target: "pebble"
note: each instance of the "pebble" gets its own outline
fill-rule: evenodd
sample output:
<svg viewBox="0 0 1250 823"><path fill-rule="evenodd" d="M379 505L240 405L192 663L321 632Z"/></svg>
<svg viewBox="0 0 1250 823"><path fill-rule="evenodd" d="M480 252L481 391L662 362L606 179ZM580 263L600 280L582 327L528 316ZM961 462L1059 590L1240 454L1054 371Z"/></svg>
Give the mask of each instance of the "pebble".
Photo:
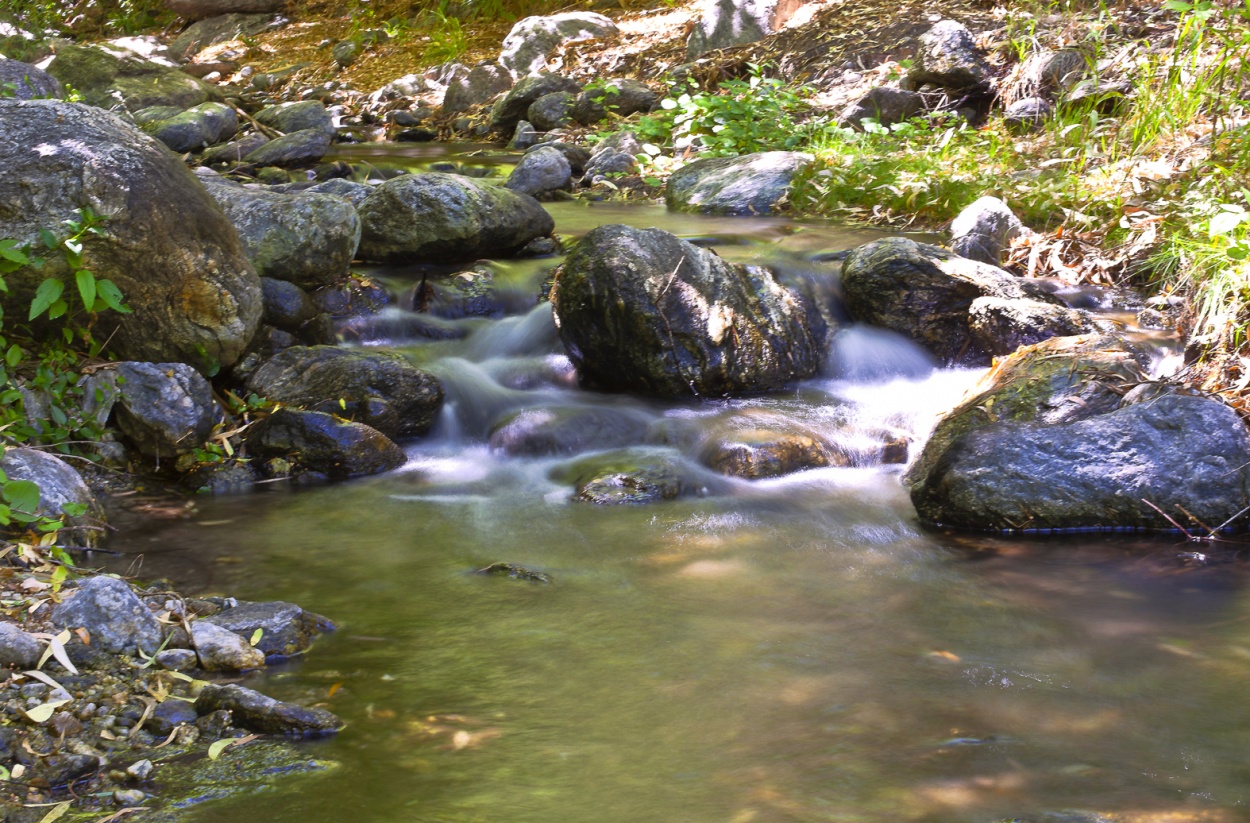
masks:
<svg viewBox="0 0 1250 823"><path fill-rule="evenodd" d="M134 789L128 789L124 790L118 790L113 793L113 798L116 805L125 807L130 806L140 806L146 799L147 795L142 791Z"/></svg>

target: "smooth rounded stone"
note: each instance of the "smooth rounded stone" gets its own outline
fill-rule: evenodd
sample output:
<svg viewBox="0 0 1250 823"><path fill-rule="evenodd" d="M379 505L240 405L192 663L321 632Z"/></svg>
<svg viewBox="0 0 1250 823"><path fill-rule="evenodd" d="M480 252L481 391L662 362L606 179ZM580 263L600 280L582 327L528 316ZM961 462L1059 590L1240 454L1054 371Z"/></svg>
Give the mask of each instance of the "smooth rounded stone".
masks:
<svg viewBox="0 0 1250 823"><path fill-rule="evenodd" d="M981 56L971 32L961 23L947 18L936 23L921 37L913 63L902 83L904 89L914 91L927 83L955 91L981 91L988 88L991 75L990 67Z"/></svg>
<svg viewBox="0 0 1250 823"><path fill-rule="evenodd" d="M138 789L117 789L112 793L113 801L117 806L125 808L131 808L139 806L145 801L147 797L146 793Z"/></svg>
<svg viewBox="0 0 1250 823"><path fill-rule="evenodd" d="M61 98L64 93L61 83L54 77L36 66L7 58L0 54L0 87L12 86L11 96L20 100L27 100L41 98Z"/></svg>
<svg viewBox="0 0 1250 823"><path fill-rule="evenodd" d="M1019 350L1001 359L966 395L964 400L940 419L906 478L911 483L931 472L933 462L950 448L952 442L989 422L1052 425L1067 423L1115 410L1121 403L1123 386L1147 382L1152 355L1146 347L1134 345L1115 335L1094 334L1071 337L1056 337Z"/></svg>
<svg viewBox="0 0 1250 823"><path fill-rule="evenodd" d="M533 198L456 175L437 173L403 175L380 184L359 208L363 229L360 251L362 259L380 262L452 262L511 255L535 238L550 235L554 228L554 220Z"/></svg>
<svg viewBox="0 0 1250 823"><path fill-rule="evenodd" d="M105 512L76 469L67 462L51 454L35 449L9 446L5 448L0 459L0 469L9 481L30 481L39 488L38 514L53 517L65 516L66 529L62 533L65 540L72 540L82 546L94 546L100 543ZM69 516L64 514L64 507L69 504L86 506L83 515Z"/></svg>
<svg viewBox="0 0 1250 823"><path fill-rule="evenodd" d="M708 397L769 391L816 373L823 361L829 330L815 305L780 284L766 268L734 265L665 231L608 224L591 230L573 249L556 279L552 300L560 336L584 384L612 391L626 391L666 398L697 396Z"/></svg>
<svg viewBox="0 0 1250 823"><path fill-rule="evenodd" d="M558 191L569 191L572 187L572 172L569 162L562 152L554 148L544 148L528 152L520 160L503 185L508 189L540 199L548 197Z"/></svg>
<svg viewBox="0 0 1250 823"><path fill-rule="evenodd" d="M183 672L192 671L198 666L199 660L194 650L188 649L166 649L155 654L155 664L165 670Z"/></svg>
<svg viewBox="0 0 1250 823"><path fill-rule="evenodd" d="M692 60L708 52L759 41L780 30L802 4L801 0L710 0L704 4L702 15L696 22L687 41L687 59Z"/></svg>
<svg viewBox="0 0 1250 823"><path fill-rule="evenodd" d="M503 422L492 431L489 440L490 449L514 456L566 455L594 449L613 448L640 443L645 439L650 419L646 414L636 410L598 407L566 407L524 409Z"/></svg>
<svg viewBox="0 0 1250 823"><path fill-rule="evenodd" d="M167 119L161 119L143 126L145 131L168 146L172 150L180 153L194 151L232 137L238 128L238 116L231 107L218 103L208 102L187 110Z"/></svg>
<svg viewBox="0 0 1250 823"><path fill-rule="evenodd" d="M563 142L550 142L538 144L528 149L526 153L536 151L546 148L552 148L561 152L567 161L574 176L579 177L584 173L586 165L591 157L590 151L583 147Z"/></svg>
<svg viewBox="0 0 1250 823"><path fill-rule="evenodd" d="M547 16L533 16L524 18L516 23L504 39L498 61L515 76L533 75L542 71L546 66L548 59L561 44L614 37L619 31L611 19L602 14L586 11L574 11Z"/></svg>
<svg viewBox="0 0 1250 823"><path fill-rule="evenodd" d="M284 0L165 0L165 4L169 10L180 16L189 20L200 20L230 14L269 14L283 10L285 4Z"/></svg>
<svg viewBox="0 0 1250 823"><path fill-rule="evenodd" d="M972 302L969 311L969 326L975 346L992 356L1008 354L1023 346L1032 345L1052 337L1071 336L1103 331L1114 331L1114 325L1108 321L1099 321L1087 311L1026 299L1005 300L1001 298L983 297Z"/></svg>
<svg viewBox="0 0 1250 823"><path fill-rule="evenodd" d="M1000 265L1003 256L1014 239L1029 231L1003 201L993 196L983 196L962 210L950 225L951 249L957 255L994 266Z"/></svg>
<svg viewBox="0 0 1250 823"><path fill-rule="evenodd" d="M143 725L144 729L159 737L168 737L176 727L188 724L194 724L197 719L198 715L193 705L180 700L170 699L157 704ZM218 669L222 671L232 671L229 669Z"/></svg>
<svg viewBox="0 0 1250 823"><path fill-rule="evenodd" d="M91 637L92 646L114 654L133 654L138 650L149 656L161 646L162 632L161 624L125 581L113 577L98 576L81 581L78 588L53 608L50 618L52 623L60 628L85 628Z"/></svg>
<svg viewBox="0 0 1250 823"><path fill-rule="evenodd" d="M351 204L338 196L303 192L288 194L238 185L206 173L200 176L206 188L236 228L248 256L259 276L286 281L306 289L315 289L332 283L346 276L360 242L362 227L359 215Z"/></svg>
<svg viewBox="0 0 1250 823"><path fill-rule="evenodd" d="M813 162L814 157L807 153L775 151L733 157L698 160L683 167L671 175L666 185L665 198L669 208L695 211L708 214L744 215L765 215L770 213L787 193L796 174Z"/></svg>
<svg viewBox="0 0 1250 823"><path fill-rule="evenodd" d="M848 465L849 461L814 432L741 426L739 421L734 421L711 434L700 455L701 462L722 474L748 479L773 478L808 469Z"/></svg>
<svg viewBox="0 0 1250 823"><path fill-rule="evenodd" d="M200 667L206 671L241 671L263 667L265 663L265 654L260 649L252 647L247 640L234 632L208 621L196 620L191 627L192 642L200 663Z"/></svg>
<svg viewBox="0 0 1250 823"><path fill-rule="evenodd" d="M446 113L458 113L488 102L513 87L514 79L509 71L493 60L477 64L472 70L450 79L443 99L442 108Z"/></svg>
<svg viewBox="0 0 1250 823"><path fill-rule="evenodd" d="M268 277L262 277L261 282L264 306L263 322L290 331L296 331L305 323L317 314L317 310L307 292L293 283Z"/></svg>
<svg viewBox="0 0 1250 823"><path fill-rule="evenodd" d="M251 152L244 158L246 162L259 166L269 166L288 167L314 164L321 160L329 149L332 137L315 128L290 133L266 142Z"/></svg>
<svg viewBox="0 0 1250 823"><path fill-rule="evenodd" d="M527 108L526 118L538 131L551 131L568 125L571 119L571 111L575 97L571 92L556 92L539 98Z"/></svg>
<svg viewBox="0 0 1250 823"><path fill-rule="evenodd" d="M201 367L233 365L253 336L261 314L260 285L234 228L196 178L171 152L158 142L113 115L90 106L54 101L0 101L0 169L0 236L38 247L41 230L75 218L75 210L89 202L96 213L110 216L101 227L105 234L85 240L84 258L97 278L113 280L134 314L101 313L92 331L123 358L154 361L176 360ZM50 255L42 269L6 273L5 315L25 316L36 287L48 276L74 282L63 255Z"/></svg>
<svg viewBox="0 0 1250 823"><path fill-rule="evenodd" d="M296 604L279 601L266 602L244 602L206 618L201 619L198 623L212 624L249 640L257 631L262 634L254 647L265 655L289 656L301 653L310 648L314 639L320 634L334 629L334 624L326 618L303 609Z"/></svg>
<svg viewBox="0 0 1250 823"><path fill-rule="evenodd" d="M1034 97L1017 100L1005 109L1003 115L1005 124L1013 133L1021 134L1040 129L1043 124L1053 111L1053 104L1042 98Z"/></svg>
<svg viewBox="0 0 1250 823"><path fill-rule="evenodd" d="M659 105L660 96L644 83L631 79L615 79L587 87L577 96L572 108L571 115L574 120L583 125L592 125L607 119L609 112L623 117L640 112L649 112Z"/></svg>
<svg viewBox="0 0 1250 823"><path fill-rule="evenodd" d="M319 131L332 139L336 132L332 116L322 103L316 100L303 101L278 104L264 108L255 115L255 119L260 124L286 134L307 130Z"/></svg>
<svg viewBox="0 0 1250 823"><path fill-rule="evenodd" d="M257 132L253 132L233 141L207 149L199 158L204 165L214 165L226 163L241 163L245 157L269 142L269 138Z"/></svg>
<svg viewBox="0 0 1250 823"><path fill-rule="evenodd" d="M169 51L175 59L184 60L213 45L246 36L253 36L282 26L282 19L272 14L251 14L229 13L218 15L192 23L177 37L169 47Z"/></svg>
<svg viewBox="0 0 1250 823"><path fill-rule="evenodd" d="M541 97L558 92L579 93L582 89L581 84L570 78L557 74L544 74L526 77L519 82L502 98L495 103L491 110L490 129L496 132L511 133L525 116L530 106Z"/></svg>
<svg viewBox="0 0 1250 823"><path fill-rule="evenodd" d="M305 470L324 474L334 478L346 478L376 474L397 468L407 462L403 450L383 433L362 423L341 421L332 414L283 408L254 425L246 441L249 451L264 457L281 457L292 461Z"/></svg>
<svg viewBox="0 0 1250 823"><path fill-rule="evenodd" d="M298 736L332 733L343 727L343 722L333 714L323 709L305 707L273 699L251 689L236 685L219 685L209 683L202 688L194 704L197 713L203 716L222 710L229 711L237 724L249 730L262 733Z"/></svg>
<svg viewBox="0 0 1250 823"><path fill-rule="evenodd" d="M1109 412L1058 425L1002 422L988 423L956 439L911 486L911 496L922 521L967 529L1169 528L1172 524L1150 504L1182 523L1220 525L1241 513L1250 497L1250 433L1236 412L1217 400L1198 396L1167 394Z"/></svg>
<svg viewBox="0 0 1250 823"><path fill-rule="evenodd" d="M443 402L443 389L436 379L411 364L401 355L382 352L355 351L332 346L291 347L266 362L249 377L247 384L249 390L273 401L353 418L393 437L409 437L427 433L436 419Z"/></svg>
<svg viewBox="0 0 1250 823"><path fill-rule="evenodd" d="M36 667L43 653L45 646L32 636L11 623L0 621L0 667L16 667L24 670Z"/></svg>
<svg viewBox="0 0 1250 823"><path fill-rule="evenodd" d="M846 310L852 319L897 332L914 341L945 363L987 364L991 356L975 344L969 322L971 305L978 297L1026 298L1059 305L1059 301L1034 282L1015 277L999 268L951 254L942 249L903 238L887 238L855 248L842 263L842 287Z"/></svg>
<svg viewBox="0 0 1250 823"><path fill-rule="evenodd" d="M623 152L609 150L595 153L587 163L584 170L583 182L594 182L601 179L610 179L622 177L635 173L638 167L638 162L634 156Z"/></svg>
<svg viewBox="0 0 1250 823"><path fill-rule="evenodd" d="M905 121L925 111L926 107L924 97L916 92L891 87L879 86L870 90L857 100L849 104L839 117L839 125L860 131L864 130L863 120L872 119L882 126L887 126Z"/></svg>
<svg viewBox="0 0 1250 823"><path fill-rule="evenodd" d="M191 367L180 363L154 363L129 361L116 364L118 383L118 401L113 411L119 427L141 453L159 459L190 452L202 446L211 433L219 414L213 397L211 384Z"/></svg>
<svg viewBox="0 0 1250 823"><path fill-rule="evenodd" d="M185 110L221 96L215 88L169 65L147 60L132 53L101 46L64 45L58 48L55 56L46 70L60 82L75 89L85 104L107 109L122 101L126 109L132 112L158 105L176 106Z"/></svg>

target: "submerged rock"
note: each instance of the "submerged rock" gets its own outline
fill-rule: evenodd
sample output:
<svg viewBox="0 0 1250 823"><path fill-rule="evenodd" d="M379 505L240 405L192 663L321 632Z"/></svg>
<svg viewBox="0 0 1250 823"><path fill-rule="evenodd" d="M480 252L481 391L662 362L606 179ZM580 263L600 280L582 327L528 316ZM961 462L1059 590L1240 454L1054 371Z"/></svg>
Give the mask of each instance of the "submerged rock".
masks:
<svg viewBox="0 0 1250 823"><path fill-rule="evenodd" d="M769 215L787 194L795 175L814 161L813 155L796 152L773 151L733 157L698 160L688 164L672 174L666 185L665 198L669 208L691 210L710 214L753 215Z"/></svg>
<svg viewBox="0 0 1250 823"><path fill-rule="evenodd" d="M162 629L157 619L126 582L116 578L97 576L82 581L72 595L54 607L50 618L54 625L63 628L83 628L90 634L93 646L114 654L134 654L137 650L151 656L162 643Z"/></svg>
<svg viewBox="0 0 1250 823"><path fill-rule="evenodd" d="M209 683L202 688L195 702L195 709L202 716L221 710L229 711L235 722L250 730L262 733L295 736L321 735L338 731L344 724L338 717L322 709L305 707L273 699L251 689L236 685L219 685Z"/></svg>
<svg viewBox="0 0 1250 823"><path fill-rule="evenodd" d="M706 477L672 451L651 448L623 450L590 455L553 471L552 480L573 485L572 501L599 505L645 505L705 493L709 485L715 485L715 478Z"/></svg>
<svg viewBox="0 0 1250 823"><path fill-rule="evenodd" d="M475 575L504 577L538 583L549 584L553 582L553 578L548 574L515 564L498 562L474 571Z"/></svg>
<svg viewBox="0 0 1250 823"><path fill-rule="evenodd" d="M572 251L556 280L552 299L560 335L583 383L611 391L627 391L660 397L714 396L769 391L817 372L823 359L829 330L817 307L798 293L782 286L766 268L736 266L707 251L657 229L642 230L620 225L604 225L589 232Z"/></svg>
<svg viewBox="0 0 1250 823"><path fill-rule="evenodd" d="M813 433L755 428L715 434L704 448L701 457L705 464L723 474L749 479L757 479L781 476L808 469L847 464L846 459Z"/></svg>
<svg viewBox="0 0 1250 823"><path fill-rule="evenodd" d="M641 442L646 434L649 418L643 413L631 410L599 407L564 407L522 410L506 420L491 433L489 443L491 448L513 456L537 456L557 454L571 454L594 448L611 448Z"/></svg>

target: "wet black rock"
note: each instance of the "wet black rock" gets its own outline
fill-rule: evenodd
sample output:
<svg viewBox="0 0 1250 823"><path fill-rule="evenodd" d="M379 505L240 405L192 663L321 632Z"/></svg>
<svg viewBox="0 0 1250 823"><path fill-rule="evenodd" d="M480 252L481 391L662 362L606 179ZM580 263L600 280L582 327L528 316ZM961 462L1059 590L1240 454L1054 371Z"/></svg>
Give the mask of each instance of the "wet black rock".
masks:
<svg viewBox="0 0 1250 823"><path fill-rule="evenodd" d="M261 282L264 306L263 322L290 331L296 331L305 323L317 314L317 310L307 292L293 283L268 277L261 277Z"/></svg>
<svg viewBox="0 0 1250 823"><path fill-rule="evenodd" d="M544 74L524 78L493 106L491 112L490 127L493 132L511 133L525 116L530 106L541 97L558 92L579 93L582 89L581 84L570 78L556 74Z"/></svg>
<svg viewBox="0 0 1250 823"><path fill-rule="evenodd" d="M403 450L381 432L362 423L345 422L330 414L282 408L257 424L250 432L247 441L248 451L263 457L279 457L291 460L304 470L320 473L332 478L345 478L375 474L394 469L404 464L406 460Z"/></svg>
<svg viewBox="0 0 1250 823"><path fill-rule="evenodd" d="M249 603L245 602L200 621L221 627L249 640L257 631L261 633L255 647L266 655L289 656L306 651L319 634L333 630L334 626L328 619L305 610L295 604L279 601Z"/></svg>
<svg viewBox="0 0 1250 823"><path fill-rule="evenodd" d="M333 714L322 709L304 707L270 698L255 691L241 686L208 684L202 690L196 700L195 709L201 716L220 710L229 710L235 722L250 730L263 733L296 736L320 735L338 731L344 723Z"/></svg>

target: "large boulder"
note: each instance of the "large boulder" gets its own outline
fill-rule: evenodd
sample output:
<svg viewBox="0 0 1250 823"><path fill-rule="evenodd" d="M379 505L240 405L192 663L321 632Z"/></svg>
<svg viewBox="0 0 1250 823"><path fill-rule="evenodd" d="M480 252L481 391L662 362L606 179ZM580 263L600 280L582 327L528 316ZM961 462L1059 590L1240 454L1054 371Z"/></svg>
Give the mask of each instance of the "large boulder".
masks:
<svg viewBox="0 0 1250 823"><path fill-rule="evenodd" d="M183 31L169 47L170 53L178 59L188 58L213 45L245 36L253 36L281 25L281 19L271 14L250 14L228 13L197 21Z"/></svg>
<svg viewBox="0 0 1250 823"><path fill-rule="evenodd" d="M518 251L533 239L549 235L554 228L554 220L533 198L461 176L441 173L402 175L378 186L359 208L363 229L359 255L364 259L382 262L444 261L449 262L509 255Z"/></svg>
<svg viewBox="0 0 1250 823"><path fill-rule="evenodd" d="M1002 199L991 196L983 196L962 210L951 224L951 249L955 254L991 265L999 266L1013 239L1029 232Z"/></svg>
<svg viewBox="0 0 1250 823"><path fill-rule="evenodd" d="M692 60L707 52L758 41L780 30L802 4L801 0L705 0L702 14L691 33L687 42L687 57Z"/></svg>
<svg viewBox="0 0 1250 823"><path fill-rule="evenodd" d="M540 73L545 68L549 56L562 44L581 41L607 38L615 36L619 30L610 18L598 13L586 11L574 11L542 17L526 17L515 24L503 42L499 62L516 77Z"/></svg>
<svg viewBox="0 0 1250 823"><path fill-rule="evenodd" d="M125 581L112 577L98 576L83 580L73 593L53 608L50 617L52 624L62 628L83 628L89 633L92 645L106 652L132 654L139 650L150 657L161 644L163 632L159 621Z"/></svg>
<svg viewBox="0 0 1250 823"><path fill-rule="evenodd" d="M666 185L665 198L669 208L696 211L712 214L747 215L763 215L771 213L787 193L796 174L813 162L813 155L796 152L773 151L734 157L698 160L683 167L671 175Z"/></svg>
<svg viewBox="0 0 1250 823"><path fill-rule="evenodd" d="M571 113L574 120L584 125L591 125L607 118L610 112L623 117L639 112L649 112L660 103L660 96L643 82L631 79L617 79L595 84L580 93L573 104Z"/></svg>
<svg viewBox="0 0 1250 823"><path fill-rule="evenodd" d="M503 185L507 189L541 199L548 197L556 192L569 190L572 186L572 174L571 167L564 153L554 147L537 147L522 157Z"/></svg>
<svg viewBox="0 0 1250 823"><path fill-rule="evenodd" d="M104 518L103 510L92 493L76 470L66 462L50 454L35 449L10 447L3 449L0 470L9 481L28 481L38 487L38 503L29 514L55 518L64 516L66 528L62 533L63 537L84 546L95 546L103 535L100 526ZM72 513L81 506L82 514ZM70 514L65 511L67 505L71 507Z"/></svg>
<svg viewBox="0 0 1250 823"><path fill-rule="evenodd" d="M166 118L159 119L143 124L144 130L176 152L190 152L230 139L238 129L238 118L234 109L223 104L208 102Z"/></svg>
<svg viewBox="0 0 1250 823"><path fill-rule="evenodd" d="M922 36L913 63L901 85L908 90L917 90L926 85L940 86L953 92L980 92L988 88L992 72L976 46L975 39L966 26L954 20L944 19L936 23Z"/></svg>
<svg viewBox="0 0 1250 823"><path fill-rule="evenodd" d="M458 113L487 102L512 88L514 80L510 72L495 61L487 61L476 65L473 69L449 78L442 105L445 112Z"/></svg>
<svg viewBox="0 0 1250 823"><path fill-rule="evenodd" d="M0 55L0 89L7 85L12 87L11 96L21 100L41 98L59 98L63 96L62 84L54 77L36 66L10 59Z"/></svg>
<svg viewBox="0 0 1250 823"><path fill-rule="evenodd" d="M855 248L842 263L842 288L847 311L854 320L899 332L947 363L987 364L991 354L976 343L969 324L971 306L977 298L1029 299L1057 305L1058 301L1034 282L1016 277L999 268L956 256L938 247L918 243L906 238L887 238Z"/></svg>
<svg viewBox="0 0 1250 823"><path fill-rule="evenodd" d="M211 386L205 378L184 363L122 362L116 365L118 403L115 407L115 417L120 428L142 453L158 459L190 452L203 446L219 416Z"/></svg>
<svg viewBox="0 0 1250 823"><path fill-rule="evenodd" d="M347 478L381 473L402 466L406 459L402 449L378 430L359 422L346 422L328 413L281 408L258 423L250 430L247 440L247 450L263 457L277 457L293 461L300 468L335 478Z"/></svg>
<svg viewBox="0 0 1250 823"><path fill-rule="evenodd" d="M287 0L166 0L166 6L176 14L189 20L199 20L232 14L270 14L282 10Z"/></svg>
<svg viewBox="0 0 1250 823"><path fill-rule="evenodd" d="M47 67L48 73L64 84L72 86L86 103L104 108L111 108L119 104L132 112L155 106L174 106L185 109L219 98L219 94L215 88L168 64L145 59L133 53L104 46L85 46L68 45L58 48L54 58Z"/></svg>
<svg viewBox="0 0 1250 823"><path fill-rule="evenodd" d="M610 391L627 391L661 397L714 396L769 391L815 373L822 363L829 330L816 305L779 283L768 269L736 265L663 231L607 224L591 231L576 245L556 279L551 299L563 341L583 383Z"/></svg>
<svg viewBox="0 0 1250 823"><path fill-rule="evenodd" d="M527 114L529 107L541 97L558 92L579 93L582 89L581 84L571 78L556 74L543 74L524 78L491 107L490 130L506 133L512 133Z"/></svg>
<svg viewBox="0 0 1250 823"><path fill-rule="evenodd" d="M360 242L361 221L354 207L343 198L328 194L302 193L287 194L242 186L211 174L202 174L201 179L237 230L247 254L259 275L286 281L307 289L313 289L330 284L346 276Z"/></svg>
<svg viewBox="0 0 1250 823"><path fill-rule="evenodd" d="M400 355L376 352L353 351L332 346L287 348L265 363L248 378L249 390L276 402L344 416L373 427L392 437L405 437L426 434L433 424L443 403L443 388L432 376L412 365Z"/></svg>
<svg viewBox="0 0 1250 823"><path fill-rule="evenodd" d="M262 310L259 281L233 226L193 174L166 147L110 114L88 106L54 101L0 101L0 169L0 235L39 248L41 229L58 229L84 205L106 218L103 235L86 237L83 258L97 277L115 282L134 314L101 313L94 330L100 339L111 339L110 347L124 358L156 362L175 361L205 367L233 364L253 336ZM6 314L24 316L37 285L49 275L70 283L74 278L62 256L50 255L42 270L23 269L5 276L10 292L2 299Z"/></svg>
<svg viewBox="0 0 1250 823"><path fill-rule="evenodd" d="M305 100L266 107L256 114L255 118L258 123L277 130L285 134L308 130L315 130L333 138L336 132L332 117L323 104L316 100Z"/></svg>

